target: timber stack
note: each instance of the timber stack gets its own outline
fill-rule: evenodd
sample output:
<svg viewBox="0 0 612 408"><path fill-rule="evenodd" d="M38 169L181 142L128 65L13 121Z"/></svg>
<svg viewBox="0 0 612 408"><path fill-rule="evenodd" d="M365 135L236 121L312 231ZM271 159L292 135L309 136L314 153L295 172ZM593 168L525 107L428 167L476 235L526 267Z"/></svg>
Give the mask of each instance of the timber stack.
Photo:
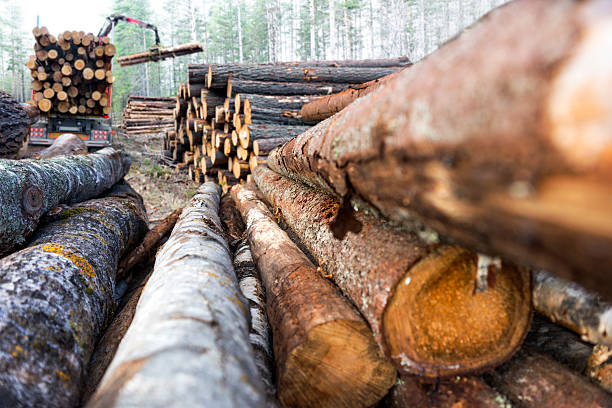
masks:
<svg viewBox="0 0 612 408"><path fill-rule="evenodd" d="M93 34L80 31L65 31L57 36L51 35L46 27L34 27L33 32L36 41L34 45L35 54L30 57L26 65L31 70L32 80L31 85L34 92L34 102L42 112L77 115L90 115L101 116L110 114L110 89L114 79L111 67L116 50L108 37L99 38Z"/></svg>
<svg viewBox="0 0 612 408"><path fill-rule="evenodd" d="M175 111L175 128L166 132L163 148L172 159L178 163L178 169L185 169L193 181L201 182L208 176L216 176L219 183L226 187L245 179L252 170L264 161L269 151L315 125L318 120L305 120L300 113L302 106L324 95L354 87L363 82L374 81L394 73L411 64L406 57L392 59L348 61L322 61L256 64L193 64L188 66L188 82L181 84L178 90Z"/></svg>
<svg viewBox="0 0 612 408"><path fill-rule="evenodd" d="M122 129L128 135L138 134L157 133L173 129L174 125L173 115L176 99L168 97L130 96L128 100L122 116Z"/></svg>

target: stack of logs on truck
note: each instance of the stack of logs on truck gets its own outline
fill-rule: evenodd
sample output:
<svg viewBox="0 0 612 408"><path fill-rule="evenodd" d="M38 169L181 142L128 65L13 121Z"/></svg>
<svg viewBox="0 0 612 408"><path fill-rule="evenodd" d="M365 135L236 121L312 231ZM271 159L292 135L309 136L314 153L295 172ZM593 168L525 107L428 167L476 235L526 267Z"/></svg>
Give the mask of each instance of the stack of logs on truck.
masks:
<svg viewBox="0 0 612 408"><path fill-rule="evenodd" d="M176 103L176 98L166 97L134 96L130 96L123 112L121 128L128 135L158 133L174 129L174 110Z"/></svg>
<svg viewBox="0 0 612 408"><path fill-rule="evenodd" d="M349 61L321 61L263 64L195 64L188 67L188 82L181 85L178 90L175 113L175 129L167 132L163 144L168 156L178 163L177 168L187 170L191 179L203 183L205 176L214 177L223 185L230 185L245 179L252 169L264 161L269 151L316 124L318 120L304 120L300 113L301 106L322 96L347 89L358 84L383 77L411 65L406 57L392 59Z"/></svg>
<svg viewBox="0 0 612 408"><path fill-rule="evenodd" d="M31 70L32 80L31 85L34 92L34 102L42 112L49 113L102 116L110 113L110 102L109 97L111 84L115 81L110 65L116 49L108 37L99 38L91 33L65 31L57 36L51 35L46 27L37 27L32 30L36 41L34 45L35 55L31 56L26 65Z"/></svg>

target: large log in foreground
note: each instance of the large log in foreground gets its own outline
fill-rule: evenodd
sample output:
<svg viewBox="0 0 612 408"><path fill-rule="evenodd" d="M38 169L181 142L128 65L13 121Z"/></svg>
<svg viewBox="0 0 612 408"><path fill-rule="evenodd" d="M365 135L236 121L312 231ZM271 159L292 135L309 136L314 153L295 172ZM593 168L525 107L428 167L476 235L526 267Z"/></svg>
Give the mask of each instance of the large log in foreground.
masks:
<svg viewBox="0 0 612 408"><path fill-rule="evenodd" d="M160 48L146 52L128 55L117 58L117 60L121 67L129 66L149 62L159 61L180 56L202 52L204 47L198 42L192 42L190 43L182 44L167 48Z"/></svg>
<svg viewBox="0 0 612 408"><path fill-rule="evenodd" d="M331 282L324 279L311 262L276 223L265 205L257 197L256 189L251 185L244 186L238 185L232 188L231 193L247 225L247 232L254 256L258 264L266 291L268 315L273 329L275 357L277 365L277 380L278 398L284 407L340 407L371 406L384 396L395 380L395 372L380 353L369 329L357 312Z"/></svg>
<svg viewBox="0 0 612 408"><path fill-rule="evenodd" d="M0 90L0 157L5 158L14 158L21 148L29 131L31 121L28 116L28 112L9 94Z"/></svg>
<svg viewBox="0 0 612 408"><path fill-rule="evenodd" d="M97 196L112 186L128 172L130 165L130 157L125 153L108 147L90 155L64 156L41 160L0 160L0 254L5 253L15 246L24 243L26 238L33 232L41 216L53 207L62 203L72 204Z"/></svg>
<svg viewBox="0 0 612 408"><path fill-rule="evenodd" d="M239 291L228 246L224 239L218 214L220 195L220 187L212 183L203 184L183 212L168 241L157 255L153 273L142 292L135 315L98 390L89 403L88 407L114 407L133 406L166 407L178 404L182 406L209 406L262 407L265 396L249 343L246 301Z"/></svg>
<svg viewBox="0 0 612 408"><path fill-rule="evenodd" d="M612 283L607 272L612 264L612 185L610 179L612 164L612 100L606 91L612 88L610 69L612 11L605 0L577 2L569 0L517 0L491 12L485 18L431 55L401 73L386 86L358 100L270 155L267 162L272 170L320 187L342 198L361 197L388 218L409 225L415 217L470 248L547 269L612 299Z"/></svg>
<svg viewBox="0 0 612 408"><path fill-rule="evenodd" d="M270 204L279 210L283 218L330 277L355 304L369 323L380 346L401 372L434 377L481 371L504 362L517 350L529 328L531 317L531 282L529 272L504 263L499 267L482 265L484 258L460 247L427 243L417 231L399 230L359 209L351 218L351 212L341 208L338 201L300 183L278 175L263 165L253 170L255 181ZM476 289L477 270L482 266L488 269L489 286L483 292ZM330 225L336 218L346 227L343 240L337 239Z"/></svg>
<svg viewBox="0 0 612 408"><path fill-rule="evenodd" d="M131 188L119 185L103 198L87 201L71 207L60 208L44 220L29 247L0 260L0 376L1 406L25 406L74 407L79 402L81 386L87 364L97 339L114 309L113 295L116 269L121 254L140 240L146 229L146 217L142 200Z"/></svg>

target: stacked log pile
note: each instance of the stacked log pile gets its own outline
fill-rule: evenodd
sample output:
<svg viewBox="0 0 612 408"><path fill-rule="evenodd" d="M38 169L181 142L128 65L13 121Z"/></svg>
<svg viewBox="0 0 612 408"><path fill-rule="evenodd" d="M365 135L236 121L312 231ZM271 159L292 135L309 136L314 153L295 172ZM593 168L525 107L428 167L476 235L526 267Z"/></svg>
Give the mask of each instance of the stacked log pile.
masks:
<svg viewBox="0 0 612 408"><path fill-rule="evenodd" d="M15 158L26 141L30 126L37 121L40 113L37 107L30 105L22 105L8 93L0 91L0 158Z"/></svg>
<svg viewBox="0 0 612 408"><path fill-rule="evenodd" d="M317 121L304 119L299 112L303 105L316 99L320 96L346 89L359 83L380 78L393 73L410 64L406 57L382 60L342 61L323 61L265 64L193 64L188 67L188 82L181 85L178 90L175 112L175 128L166 132L163 149L179 164L178 169L187 169L191 179L202 182L206 176L216 176L219 183L225 186L244 180L249 173L263 161L272 149L303 132Z"/></svg>
<svg viewBox="0 0 612 408"><path fill-rule="evenodd" d="M122 128L125 133L129 135L154 133L163 132L174 128L174 122L173 115L176 99L167 97L130 96L128 100L122 116Z"/></svg>
<svg viewBox="0 0 612 408"><path fill-rule="evenodd" d="M34 92L34 101L42 112L78 115L90 115L101 116L110 114L110 91L114 78L111 68L116 49L108 37L99 38L91 33L65 31L57 36L51 35L46 27L35 27L33 33L36 41L34 45L35 55L31 56L26 65L30 70L33 79L31 85Z"/></svg>

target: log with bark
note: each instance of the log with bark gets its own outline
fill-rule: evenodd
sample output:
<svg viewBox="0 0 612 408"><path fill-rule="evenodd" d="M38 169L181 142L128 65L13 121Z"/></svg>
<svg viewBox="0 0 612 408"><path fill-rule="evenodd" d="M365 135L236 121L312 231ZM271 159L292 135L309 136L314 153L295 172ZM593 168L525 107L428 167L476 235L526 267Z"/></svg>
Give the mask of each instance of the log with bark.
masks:
<svg viewBox="0 0 612 408"><path fill-rule="evenodd" d="M28 111L15 99L9 94L0 90L0 158L14 159L26 140L29 130L31 122Z"/></svg>
<svg viewBox="0 0 612 408"><path fill-rule="evenodd" d="M246 224L249 241L260 271L267 298L267 309L273 331L278 397L283 406L300 407L304 406L337 407L371 406L383 397L395 381L395 372L380 353L369 329L358 313L331 282L323 278L311 262L276 223L266 206L257 197L254 185L233 186L231 193Z"/></svg>
<svg viewBox="0 0 612 408"><path fill-rule="evenodd" d="M58 207L47 215L28 247L0 260L0 386L3 406L40 406L63 407L76 406L80 399L81 385L87 364L97 339L114 309L115 272L121 255L141 239L146 229L146 217L142 199L127 185L117 185L104 197L83 202L70 207Z"/></svg>
<svg viewBox="0 0 612 408"><path fill-rule="evenodd" d="M63 203L70 204L82 201L99 195L117 182L129 171L130 159L126 153L110 148L106 148L89 155L64 156L39 160L0 160L0 253L6 253L16 246L24 243L26 238L34 231L41 216L53 207Z"/></svg>
<svg viewBox="0 0 612 408"><path fill-rule="evenodd" d="M88 154L87 146L79 136L69 133L62 134L54 140L52 145L40 151L31 154L31 158L34 158L38 160L42 159L46 159L58 156L69 155L84 155Z"/></svg>
<svg viewBox="0 0 612 408"><path fill-rule="evenodd" d="M482 371L506 361L517 350L528 330L531 317L531 278L528 271L506 262L497 262L457 246L443 245L423 226L413 225L412 229L399 229L367 213L367 209L359 208L353 213L351 208L343 208L338 200L271 171L264 165L253 170L255 181L270 204L282 214L284 219L328 275L355 304L369 323L382 350L401 372L431 377L446 376ZM482 268L488 273L484 291L477 288L477 271ZM342 231L332 228L333 219L343 227Z"/></svg>
<svg viewBox="0 0 612 408"><path fill-rule="evenodd" d="M170 130L174 128L174 110L176 106L176 99L163 97L150 97L130 96L123 112L122 121L122 128L126 134L142 134L162 132L166 130Z"/></svg>
<svg viewBox="0 0 612 408"><path fill-rule="evenodd" d="M519 0L497 9L431 55L401 73L386 86L356 101L342 111L270 154L268 164L273 170L316 186L346 200L358 196L392 221L409 225L415 217L466 246L554 272L611 298L612 282L606 272L612 264L612 190L610 182L612 150L612 101L604 91L612 85L609 73L612 42L608 41L612 11L605 0L584 1ZM516 40L529 35L529 41Z"/></svg>
<svg viewBox="0 0 612 408"><path fill-rule="evenodd" d="M519 407L558 408L570 408L581 407L606 408L612 406L612 396L556 361L527 347L523 347L515 357L489 375L485 376L486 381L492 384L497 390L505 395L512 403Z"/></svg>
<svg viewBox="0 0 612 408"><path fill-rule="evenodd" d="M138 53L124 56L117 58L117 61L121 67L129 66L139 64L164 60L170 58L202 52L203 48L201 44L198 41L189 43L177 45L169 48L163 48L153 49L147 52Z"/></svg>
<svg viewBox="0 0 612 408"><path fill-rule="evenodd" d="M246 301L238 289L238 284L232 265L230 251L224 239L218 214L220 187L212 183L203 184L183 212L168 241L157 255L153 273L142 292L133 322L124 337L111 364L106 373L98 390L89 403L88 407L132 406L165 407L177 404L184 406L262 406L265 398L264 389L252 353L248 337L249 330Z"/></svg>

